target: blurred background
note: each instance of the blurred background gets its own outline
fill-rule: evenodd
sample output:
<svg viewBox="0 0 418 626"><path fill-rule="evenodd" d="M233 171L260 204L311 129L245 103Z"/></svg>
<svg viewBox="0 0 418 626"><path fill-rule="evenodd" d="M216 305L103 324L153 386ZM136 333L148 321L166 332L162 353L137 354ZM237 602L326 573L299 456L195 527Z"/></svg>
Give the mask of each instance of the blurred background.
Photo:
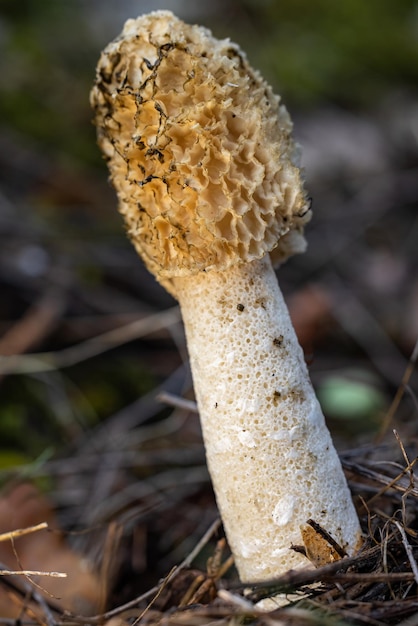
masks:
<svg viewBox="0 0 418 626"><path fill-rule="evenodd" d="M288 262L278 273L311 371L311 375L339 449L371 448L377 439L391 442L393 428L413 443L418 432L417 375L413 368L418 330L418 6L417 0L352 0L348 2L297 0L135 0L0 0L0 354L11 358L0 360L0 477L3 486L23 477L33 480L53 501L65 528L96 528L76 541L97 561L110 521L122 529L116 563L118 587L129 597L126 581L144 586L182 557L216 514L206 471L197 415L192 404L182 404L179 397L193 400L183 333L176 303L149 276L126 238L92 126L89 95L100 50L120 32L125 19L156 9L170 9L183 19L208 26L218 38L229 37L240 44L252 62L281 95L294 120L295 134L302 146L307 189L313 200L314 219L307 229L308 251Z"/></svg>

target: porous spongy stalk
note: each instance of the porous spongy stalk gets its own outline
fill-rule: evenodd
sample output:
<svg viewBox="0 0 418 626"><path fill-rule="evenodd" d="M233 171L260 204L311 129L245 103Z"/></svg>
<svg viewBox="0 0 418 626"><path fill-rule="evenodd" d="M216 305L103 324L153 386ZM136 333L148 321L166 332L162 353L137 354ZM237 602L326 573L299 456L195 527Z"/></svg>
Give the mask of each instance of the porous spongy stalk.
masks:
<svg viewBox="0 0 418 626"><path fill-rule="evenodd" d="M303 226L310 217L309 204L302 184L298 151L291 135L292 125L287 111L271 88L249 64L240 48L228 40L219 41L205 28L185 24L168 11L158 11L127 22L120 37L106 47L98 64L96 82L91 94L100 145L109 162L111 178L119 196L119 208L125 219L129 235L148 267L171 292L170 277L214 269L224 269L235 263L259 258L274 249L279 260L303 249Z"/></svg>
<svg viewBox="0 0 418 626"><path fill-rule="evenodd" d="M308 376L307 369L273 270L268 255L264 259L235 267L223 272L209 272L186 278L175 278L175 284L184 319L196 395L199 408L208 463L218 504L240 576L243 581L267 580L291 568L309 565L309 561L301 554L291 550L291 545L302 545L300 527L310 518L319 524L350 554L358 547L360 528L342 469Z"/></svg>

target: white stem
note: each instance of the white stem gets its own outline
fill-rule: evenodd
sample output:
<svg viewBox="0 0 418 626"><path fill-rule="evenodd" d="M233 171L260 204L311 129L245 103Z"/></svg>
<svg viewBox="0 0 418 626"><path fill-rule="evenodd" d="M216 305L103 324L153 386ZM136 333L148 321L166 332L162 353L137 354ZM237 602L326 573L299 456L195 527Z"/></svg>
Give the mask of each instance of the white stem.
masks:
<svg viewBox="0 0 418 626"><path fill-rule="evenodd" d="M184 320L196 396L200 414L209 469L228 540L242 581L268 580L291 568L309 564L304 556L291 550L291 545L302 545L300 526L312 517L350 554L359 543L359 524L341 466L310 381L305 362L268 256L262 259L221 272L212 271L174 280Z"/></svg>

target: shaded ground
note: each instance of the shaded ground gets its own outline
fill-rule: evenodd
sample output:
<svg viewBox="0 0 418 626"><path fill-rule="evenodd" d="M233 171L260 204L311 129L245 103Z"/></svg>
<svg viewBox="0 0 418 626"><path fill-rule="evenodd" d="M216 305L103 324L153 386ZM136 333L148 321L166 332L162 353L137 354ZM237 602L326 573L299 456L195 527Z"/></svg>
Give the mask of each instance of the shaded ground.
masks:
<svg viewBox="0 0 418 626"><path fill-rule="evenodd" d="M94 138L87 98L99 49L89 38L81 13L68 29L68 13L59 14L46 2L44 12L13 14L12 3L2 17L2 51L10 60L2 86L0 150L0 354L21 356L0 361L0 460L4 505L14 485L29 480L48 500L34 512L12 501L4 531L50 519L53 527L61 527L74 553L86 555L97 573L102 600L93 612L114 611L128 624L140 616L156 592L146 593L187 557L218 517L208 478L188 367L183 332L175 302L154 283L125 239ZM337 573L315 571L314 580L321 581L300 605L259 616L251 604L240 604L241 592L232 568L199 579L223 532L214 527L193 561L194 570L175 570L141 621L196 623L234 619L284 624L340 623L395 624L417 613L417 496L412 469L417 457L416 340L418 333L418 113L413 73L400 48L394 61L392 39L380 65L360 38L355 54L364 56L377 101L367 96L367 76L355 72L356 63L336 37L347 79L364 87L356 102L350 102L345 89L316 60L318 75L306 96L307 80L299 93L295 87L305 74L280 75L304 150L306 171L315 217L308 229L309 250L280 269L280 280L308 360L312 377L342 457L369 541L364 555ZM249 3L225 3L223 23L218 14L219 34L229 25L251 41L263 22L289 25L285 33L305 34L304 23L289 8L275 21L271 4L258 11ZM39 613L49 625L63 620L51 608L60 592L38 603ZM260 61L274 58L272 31L260 48ZM301 578L280 583L301 593L311 581ZM405 23L414 32L413 14L395 30L405 40ZM319 20L315 24L317 41L330 41ZM290 42L287 55L299 69L301 61ZM221 573L223 581L215 586L229 592L216 598L214 579ZM75 28L80 34L77 52L70 47ZM358 25L345 15L347 28L359 34ZM206 605L173 611L173 607L197 602ZM331 18L325 3L321 10L324 27ZM194 597L194 586L204 579L210 582ZM283 59L283 36L275 54ZM389 19L383 8L375 18Z"/></svg>

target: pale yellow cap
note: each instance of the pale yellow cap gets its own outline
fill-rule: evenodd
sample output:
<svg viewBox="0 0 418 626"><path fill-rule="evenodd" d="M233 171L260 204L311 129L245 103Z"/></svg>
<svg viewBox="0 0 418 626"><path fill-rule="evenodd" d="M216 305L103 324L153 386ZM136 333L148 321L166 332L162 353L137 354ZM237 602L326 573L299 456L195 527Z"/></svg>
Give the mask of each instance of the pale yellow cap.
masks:
<svg viewBox="0 0 418 626"><path fill-rule="evenodd" d="M169 291L175 293L170 278L212 270L225 270L232 265L257 259L271 252L274 260L281 261L304 249L303 227L310 217L309 202L304 191L298 160L298 150L291 136L292 124L285 108L266 82L250 66L243 52L228 40L217 41L207 29L185 24L168 11L159 11L126 22L122 34L104 50L98 65L96 82L91 94L100 145L108 161L112 181L119 197L119 208L125 219L129 236L148 267Z"/></svg>

